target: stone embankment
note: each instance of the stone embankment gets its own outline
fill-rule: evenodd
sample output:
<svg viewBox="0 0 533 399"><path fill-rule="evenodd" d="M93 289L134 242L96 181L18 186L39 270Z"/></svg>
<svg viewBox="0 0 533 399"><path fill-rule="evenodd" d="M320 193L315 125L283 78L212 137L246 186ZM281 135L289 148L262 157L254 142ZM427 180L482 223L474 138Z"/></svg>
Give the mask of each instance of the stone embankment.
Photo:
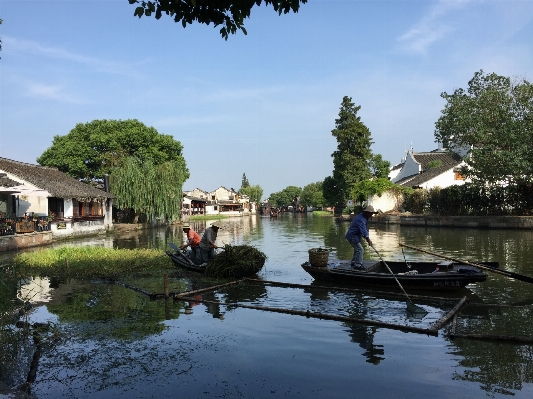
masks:
<svg viewBox="0 0 533 399"><path fill-rule="evenodd" d="M533 230L533 216L449 216L427 215L416 215L404 213L402 214L379 214L374 216L369 222L371 224L379 224L409 226L432 227L455 227L468 228L491 229L516 229ZM349 217L343 217L344 220L353 220L354 214Z"/></svg>

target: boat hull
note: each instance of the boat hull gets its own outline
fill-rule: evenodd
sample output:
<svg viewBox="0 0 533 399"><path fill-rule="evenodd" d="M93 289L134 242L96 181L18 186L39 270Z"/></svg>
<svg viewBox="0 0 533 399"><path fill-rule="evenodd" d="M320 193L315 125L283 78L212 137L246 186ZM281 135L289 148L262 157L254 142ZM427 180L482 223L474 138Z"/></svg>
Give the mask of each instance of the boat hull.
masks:
<svg viewBox="0 0 533 399"><path fill-rule="evenodd" d="M173 252L168 250L167 249L166 253L170 258L175 265L200 273L205 273L206 264L198 265L193 264L186 255L178 250Z"/></svg>
<svg viewBox="0 0 533 399"><path fill-rule="evenodd" d="M399 289L395 276L405 290L454 291L460 290L469 284L483 282L488 278L487 274L471 266L451 263L451 262L434 263L428 262L410 262L410 269L405 262L386 262L394 273L394 277L381 261L364 261L362 270L351 269L349 260L334 264L330 263L327 267L314 267L307 261L301 267L316 280L333 282L350 285L360 285L390 289ZM491 263L490 267L497 267L496 263ZM416 275L413 270L417 271Z"/></svg>
<svg viewBox="0 0 533 399"><path fill-rule="evenodd" d="M167 250L166 253L170 258L175 265L179 266L188 270L200 273L206 273L207 263L197 265L191 262L187 255L181 251L173 244L169 244L175 251L171 251ZM240 278L246 277L250 277L256 275L261 269L264 265L264 259L260 264L256 264L255 268L236 266L232 269L232 273L231 277Z"/></svg>

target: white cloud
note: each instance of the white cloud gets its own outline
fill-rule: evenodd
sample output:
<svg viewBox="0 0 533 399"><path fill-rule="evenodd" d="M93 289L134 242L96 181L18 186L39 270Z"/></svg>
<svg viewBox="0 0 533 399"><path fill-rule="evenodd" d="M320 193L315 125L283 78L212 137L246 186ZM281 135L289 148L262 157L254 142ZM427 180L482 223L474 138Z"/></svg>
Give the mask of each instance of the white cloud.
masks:
<svg viewBox="0 0 533 399"><path fill-rule="evenodd" d="M30 97L43 99L50 100L54 100L62 102L79 104L83 103L83 101L65 93L65 89L59 85L48 85L37 83L31 83L27 85L25 94Z"/></svg>
<svg viewBox="0 0 533 399"><path fill-rule="evenodd" d="M405 33L398 37L397 41L399 41L398 50L409 53L422 54L426 53L427 49L434 43L440 40L453 31L453 28L447 24L442 20L451 12L463 8L469 3L477 0L440 0L429 8L425 16Z"/></svg>
<svg viewBox="0 0 533 399"><path fill-rule="evenodd" d="M2 37L4 52L20 52L29 54L35 56L43 56L52 59L72 62L86 66L98 71L114 74L118 74L128 76L135 76L140 75L136 73L131 69L130 64L124 64L95 57L91 57L71 52L62 48L46 46L34 41L23 40L8 36Z"/></svg>

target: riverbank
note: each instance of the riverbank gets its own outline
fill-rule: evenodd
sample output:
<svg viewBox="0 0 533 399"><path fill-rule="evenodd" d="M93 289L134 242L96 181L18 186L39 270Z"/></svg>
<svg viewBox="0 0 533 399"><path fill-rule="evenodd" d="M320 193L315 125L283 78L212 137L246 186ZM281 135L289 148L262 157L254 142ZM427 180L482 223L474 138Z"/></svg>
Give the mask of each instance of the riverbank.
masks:
<svg viewBox="0 0 533 399"><path fill-rule="evenodd" d="M377 215L370 219L369 224L401 225L406 226L435 227L458 227L488 229L518 229L533 230L533 216L449 216L427 215L397 214L399 215L381 214L383 215ZM352 221L355 215L344 215L339 219L347 221Z"/></svg>

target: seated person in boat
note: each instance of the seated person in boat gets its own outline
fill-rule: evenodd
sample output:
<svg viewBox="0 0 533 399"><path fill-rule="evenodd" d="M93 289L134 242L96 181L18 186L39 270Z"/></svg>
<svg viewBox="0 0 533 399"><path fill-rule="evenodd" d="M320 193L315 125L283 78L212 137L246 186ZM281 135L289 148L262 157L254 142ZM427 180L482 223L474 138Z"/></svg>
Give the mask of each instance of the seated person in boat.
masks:
<svg viewBox="0 0 533 399"><path fill-rule="evenodd" d="M200 257L201 263L205 263L214 258L215 254L215 249L219 248L216 244L216 240L218 231L220 227L217 221L208 228L205 231L199 245L200 251Z"/></svg>
<svg viewBox="0 0 533 399"><path fill-rule="evenodd" d="M190 227L189 223L184 223L182 227L183 232L187 235L187 242L178 249L184 250L188 247L192 248L189 258L194 264L200 263L200 259L199 246L201 239L199 235L192 229Z"/></svg>
<svg viewBox="0 0 533 399"><path fill-rule="evenodd" d="M345 237L355 250L351 262L351 266L356 269L362 269L362 266L364 250L361 244L363 238L367 241L368 245L373 246L372 242L369 237L367 222L375 213L373 206L367 206L361 213L357 215L350 225Z"/></svg>

